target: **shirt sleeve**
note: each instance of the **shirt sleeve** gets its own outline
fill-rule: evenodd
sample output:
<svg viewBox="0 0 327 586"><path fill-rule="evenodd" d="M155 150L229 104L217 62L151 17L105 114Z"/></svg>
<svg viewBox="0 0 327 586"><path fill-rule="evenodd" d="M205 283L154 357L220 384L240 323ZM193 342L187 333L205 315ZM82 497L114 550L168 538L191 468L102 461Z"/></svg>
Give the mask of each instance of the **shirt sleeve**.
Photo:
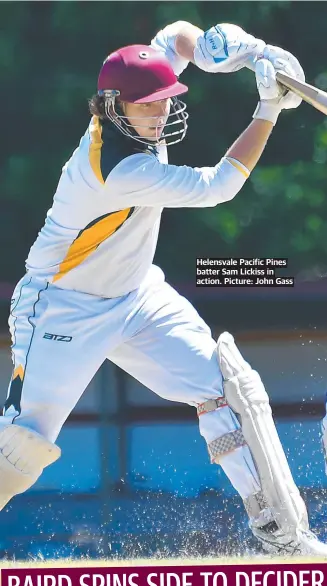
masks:
<svg viewBox="0 0 327 586"><path fill-rule="evenodd" d="M152 40L150 46L156 50L163 52L166 57L170 63L173 69L176 76L178 76L185 70L189 63L189 61L183 57L179 56L175 49L175 41L178 29L182 21L178 21L174 23L166 26L164 29L160 30Z"/></svg>
<svg viewBox="0 0 327 586"><path fill-rule="evenodd" d="M249 175L247 168L235 159L224 158L214 167L195 168L187 166L176 166L159 162L155 156L142 153L129 156L119 163L110 173L105 183L104 189L110 197L110 201L116 210L134 206L179 208L180 207L213 207L220 203L233 199L242 187Z"/></svg>

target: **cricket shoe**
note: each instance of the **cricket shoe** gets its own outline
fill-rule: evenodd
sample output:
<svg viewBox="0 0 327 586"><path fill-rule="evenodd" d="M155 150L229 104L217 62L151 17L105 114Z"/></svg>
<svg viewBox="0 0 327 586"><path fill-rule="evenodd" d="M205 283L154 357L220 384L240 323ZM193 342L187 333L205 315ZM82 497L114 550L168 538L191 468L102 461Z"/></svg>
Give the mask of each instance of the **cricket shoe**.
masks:
<svg viewBox="0 0 327 586"><path fill-rule="evenodd" d="M319 556L327 559L327 544L322 542L309 530L297 530L296 533L286 533L278 527L275 521L271 522L260 528L252 526L251 529L254 535L260 542L262 546L268 553L276 555L312 556Z"/></svg>

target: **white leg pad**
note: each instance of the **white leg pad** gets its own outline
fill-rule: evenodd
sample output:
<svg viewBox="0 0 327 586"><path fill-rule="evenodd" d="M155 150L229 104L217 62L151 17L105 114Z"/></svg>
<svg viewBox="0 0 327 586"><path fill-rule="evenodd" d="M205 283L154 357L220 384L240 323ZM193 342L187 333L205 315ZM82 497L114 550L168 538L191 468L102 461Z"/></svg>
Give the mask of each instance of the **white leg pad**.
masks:
<svg viewBox="0 0 327 586"><path fill-rule="evenodd" d="M13 424L8 425L1 429L0 434L0 509L1 511L12 497L25 491L31 487L37 480L45 467L56 461L61 456L61 451L59 447L53 444L36 432L24 427Z"/></svg>
<svg viewBox="0 0 327 586"><path fill-rule="evenodd" d="M273 419L268 395L258 373L244 360L237 347L231 334L224 332L219 338L217 344L218 359L224 380L224 388L226 400L231 409L238 415L245 440L250 450L258 472L264 498L272 512L277 524L283 531L296 535L299 530L305 531L308 527L308 520L306 508L292 477Z"/></svg>

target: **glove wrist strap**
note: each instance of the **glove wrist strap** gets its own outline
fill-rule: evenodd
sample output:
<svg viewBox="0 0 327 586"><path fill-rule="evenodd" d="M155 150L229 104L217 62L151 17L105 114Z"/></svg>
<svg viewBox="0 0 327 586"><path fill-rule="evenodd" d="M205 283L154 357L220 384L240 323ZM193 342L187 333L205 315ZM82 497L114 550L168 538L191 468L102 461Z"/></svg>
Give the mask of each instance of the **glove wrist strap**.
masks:
<svg viewBox="0 0 327 586"><path fill-rule="evenodd" d="M260 100L253 115L253 119L260 119L268 121L275 125L281 110L280 106L278 102L274 100Z"/></svg>

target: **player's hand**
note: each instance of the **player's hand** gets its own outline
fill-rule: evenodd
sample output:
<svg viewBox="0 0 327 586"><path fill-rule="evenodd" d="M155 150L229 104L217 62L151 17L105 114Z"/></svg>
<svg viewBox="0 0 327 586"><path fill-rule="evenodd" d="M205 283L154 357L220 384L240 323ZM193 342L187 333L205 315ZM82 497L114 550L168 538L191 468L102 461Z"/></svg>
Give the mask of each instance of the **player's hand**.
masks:
<svg viewBox="0 0 327 586"><path fill-rule="evenodd" d="M249 60L259 56L263 51L266 45L265 42L247 33L240 27L233 24L223 23L212 27L198 38L197 45L194 51L194 56L195 64L201 69L207 72L214 73L228 73L237 71L245 66Z"/></svg>
<svg viewBox="0 0 327 586"><path fill-rule="evenodd" d="M263 51L262 55L264 59L268 59L272 64L275 70L289 75L301 81L305 81L305 75L303 69L298 60L293 54L281 48L270 45L266 45ZM296 108L301 104L302 100L300 97L289 91L282 99L282 109L289 109Z"/></svg>
<svg viewBox="0 0 327 586"><path fill-rule="evenodd" d="M299 106L302 100L297 96L286 90L276 81L276 71L282 71L293 77L296 76L297 67L295 68L290 64L290 60L285 60L281 58L277 58L272 61L264 58L259 58L256 62L255 67L255 71L257 86L260 98L258 106L253 117L256 119L261 119L269 121L275 124L280 113L284 109L295 108Z"/></svg>
<svg viewBox="0 0 327 586"><path fill-rule="evenodd" d="M281 110L296 108L300 105L302 99L290 91L285 90L276 80L276 72L279 71L283 72L293 77L297 77L304 80L304 75L299 77L299 72L303 70L299 64L294 67L289 60L286 60L282 58L277 58L270 60L264 58L257 60L255 72L257 85L261 101L262 100L275 100L279 105Z"/></svg>
<svg viewBox="0 0 327 586"><path fill-rule="evenodd" d="M261 101L273 101L279 104L283 98L284 92L282 86L277 83L276 76L276 71L272 63L268 59L262 58L256 61L255 70L256 81L259 94Z"/></svg>

